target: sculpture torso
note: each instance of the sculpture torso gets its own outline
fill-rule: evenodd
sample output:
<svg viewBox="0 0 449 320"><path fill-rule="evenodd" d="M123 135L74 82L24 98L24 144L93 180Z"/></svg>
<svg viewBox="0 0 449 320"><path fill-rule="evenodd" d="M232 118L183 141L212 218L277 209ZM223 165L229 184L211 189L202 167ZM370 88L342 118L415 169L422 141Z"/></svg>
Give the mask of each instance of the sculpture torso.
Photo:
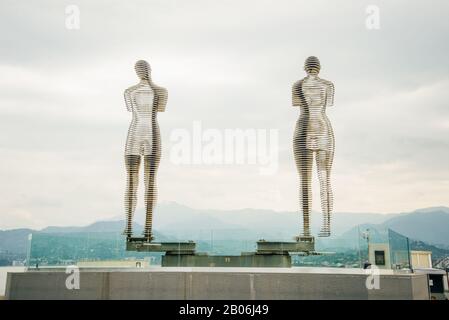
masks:
<svg viewBox="0 0 449 320"><path fill-rule="evenodd" d="M319 150L332 151L334 144L333 133L331 124L325 113L326 107L332 105L333 101L333 86L331 82L315 77L309 76L295 83L293 93L294 106L295 105L300 107L300 114L295 131L295 135L301 142L300 147L312 150Z"/></svg>
<svg viewBox="0 0 449 320"><path fill-rule="evenodd" d="M128 109L133 114L131 123L129 128L125 151L125 155L149 155L154 151L153 146L155 141L159 141L160 134L156 116L158 110L157 95L155 91L148 82L142 82L137 85L129 88L125 92L125 97Z"/></svg>

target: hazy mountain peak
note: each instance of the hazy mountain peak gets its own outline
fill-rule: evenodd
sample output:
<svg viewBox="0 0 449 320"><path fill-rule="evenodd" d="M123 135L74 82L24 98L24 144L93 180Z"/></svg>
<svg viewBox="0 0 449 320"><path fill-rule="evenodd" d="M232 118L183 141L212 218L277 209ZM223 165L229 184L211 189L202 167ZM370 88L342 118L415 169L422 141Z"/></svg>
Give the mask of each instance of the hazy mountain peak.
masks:
<svg viewBox="0 0 449 320"><path fill-rule="evenodd" d="M449 207L441 206L434 206L436 207L431 207L418 209L412 212L421 213L437 212L441 212L448 213L449 215Z"/></svg>

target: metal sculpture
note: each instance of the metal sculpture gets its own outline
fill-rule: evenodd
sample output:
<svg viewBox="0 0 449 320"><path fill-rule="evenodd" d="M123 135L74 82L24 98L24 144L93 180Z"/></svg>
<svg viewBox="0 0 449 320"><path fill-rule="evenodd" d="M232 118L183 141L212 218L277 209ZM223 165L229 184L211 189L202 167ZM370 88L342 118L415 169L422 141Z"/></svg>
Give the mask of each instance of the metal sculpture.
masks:
<svg viewBox="0 0 449 320"><path fill-rule="evenodd" d="M128 111L132 112L132 120L129 129L125 149L125 160L127 175L127 184L125 196L126 224L124 233L128 238L132 237L132 221L137 202L137 195L141 158L143 155L144 161L145 205L146 217L144 229L144 236L147 241L153 240L152 229L152 217L157 198L156 175L161 155L161 145L160 132L157 120L157 113L165 111L168 95L166 89L158 86L153 83L151 77L151 68L147 61L140 60L135 63L135 70L137 75L140 79L139 83L125 90L124 95L126 106Z"/></svg>
<svg viewBox="0 0 449 320"><path fill-rule="evenodd" d="M331 82L318 77L321 66L318 58L311 56L306 59L304 67L307 76L294 84L292 88L292 105L300 107L300 114L294 133L293 145L295 160L300 179L299 198L300 206L303 216L303 229L302 236L310 238L310 217L312 209L312 183L311 185L313 157L315 155L320 187L321 206L323 217L323 221L319 236L325 237L330 236L330 223L333 204L333 197L330 178L334 152L334 136L331 124L325 112L327 107L333 105L334 99L334 86Z"/></svg>

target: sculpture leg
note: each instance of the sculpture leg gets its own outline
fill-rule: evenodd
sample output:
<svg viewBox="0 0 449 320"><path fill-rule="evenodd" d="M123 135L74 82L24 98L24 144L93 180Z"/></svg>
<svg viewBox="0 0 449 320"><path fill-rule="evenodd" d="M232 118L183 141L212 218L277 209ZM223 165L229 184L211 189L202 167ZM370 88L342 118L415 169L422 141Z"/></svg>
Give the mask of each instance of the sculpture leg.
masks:
<svg viewBox="0 0 449 320"><path fill-rule="evenodd" d="M303 229L302 236L309 237L311 236L310 229L310 218L312 207L312 194L311 179L312 171L313 155L313 151L303 148L298 143L294 143L294 147L295 159L297 168L299 175L300 180L299 197L299 203L302 210L303 218Z"/></svg>
<svg viewBox="0 0 449 320"><path fill-rule="evenodd" d="M125 160L127 175L127 184L125 196L126 225L124 233L128 237L132 236L132 220L136 206L137 200L137 194L139 173L140 161L140 155L126 155Z"/></svg>
<svg viewBox="0 0 449 320"><path fill-rule="evenodd" d="M159 160L157 154L155 155L149 155L145 156L145 196L146 216L144 232L144 236L150 241L153 239L152 232L153 210L157 202L157 195L156 176Z"/></svg>
<svg viewBox="0 0 449 320"><path fill-rule="evenodd" d="M331 169L333 157L333 152L319 150L316 155L316 159L320 188L321 206L323 217L323 223L319 235L322 237L326 237L330 236L330 223L331 215L333 207L333 196L331 187L330 176Z"/></svg>

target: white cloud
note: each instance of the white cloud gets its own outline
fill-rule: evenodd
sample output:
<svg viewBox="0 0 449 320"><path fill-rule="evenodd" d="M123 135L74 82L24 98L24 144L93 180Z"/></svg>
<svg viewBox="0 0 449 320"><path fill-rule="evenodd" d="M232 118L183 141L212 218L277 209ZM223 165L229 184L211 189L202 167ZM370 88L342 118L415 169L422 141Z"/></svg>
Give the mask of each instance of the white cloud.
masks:
<svg viewBox="0 0 449 320"><path fill-rule="evenodd" d="M172 200L199 208L233 208L246 207L296 210L297 206L297 175L291 151L291 141L298 110L291 107L290 92L292 83L303 76L302 62L310 54L318 55L322 62L322 77L334 81L336 88L335 106L327 111L335 129L337 150L334 163L335 210L340 211L400 211L435 205L449 205L448 192L449 171L446 164L449 154L448 115L448 86L447 37L449 23L444 14L449 4L437 0L433 6L405 1L380 2L381 26L380 31L368 31L364 26L366 1L350 1L336 5L329 1L231 1L217 2L197 1L77 1L81 11L81 30L65 30L65 3L43 2L37 4L19 1L3 3L0 18L2 53L0 60L0 150L3 159L0 168L0 228L26 226L39 227L51 224L83 224L122 213L124 180L123 151L130 116L123 105L123 90L137 81L133 69L134 60L145 58L152 64L154 81L170 90L167 111L159 116L163 139L163 157L158 177L160 200ZM276 176L260 176L257 166L177 166L169 163L170 131L177 128L191 129L194 120L201 120L206 128L251 128L280 129L280 166ZM313 204L319 209L317 192Z"/></svg>

